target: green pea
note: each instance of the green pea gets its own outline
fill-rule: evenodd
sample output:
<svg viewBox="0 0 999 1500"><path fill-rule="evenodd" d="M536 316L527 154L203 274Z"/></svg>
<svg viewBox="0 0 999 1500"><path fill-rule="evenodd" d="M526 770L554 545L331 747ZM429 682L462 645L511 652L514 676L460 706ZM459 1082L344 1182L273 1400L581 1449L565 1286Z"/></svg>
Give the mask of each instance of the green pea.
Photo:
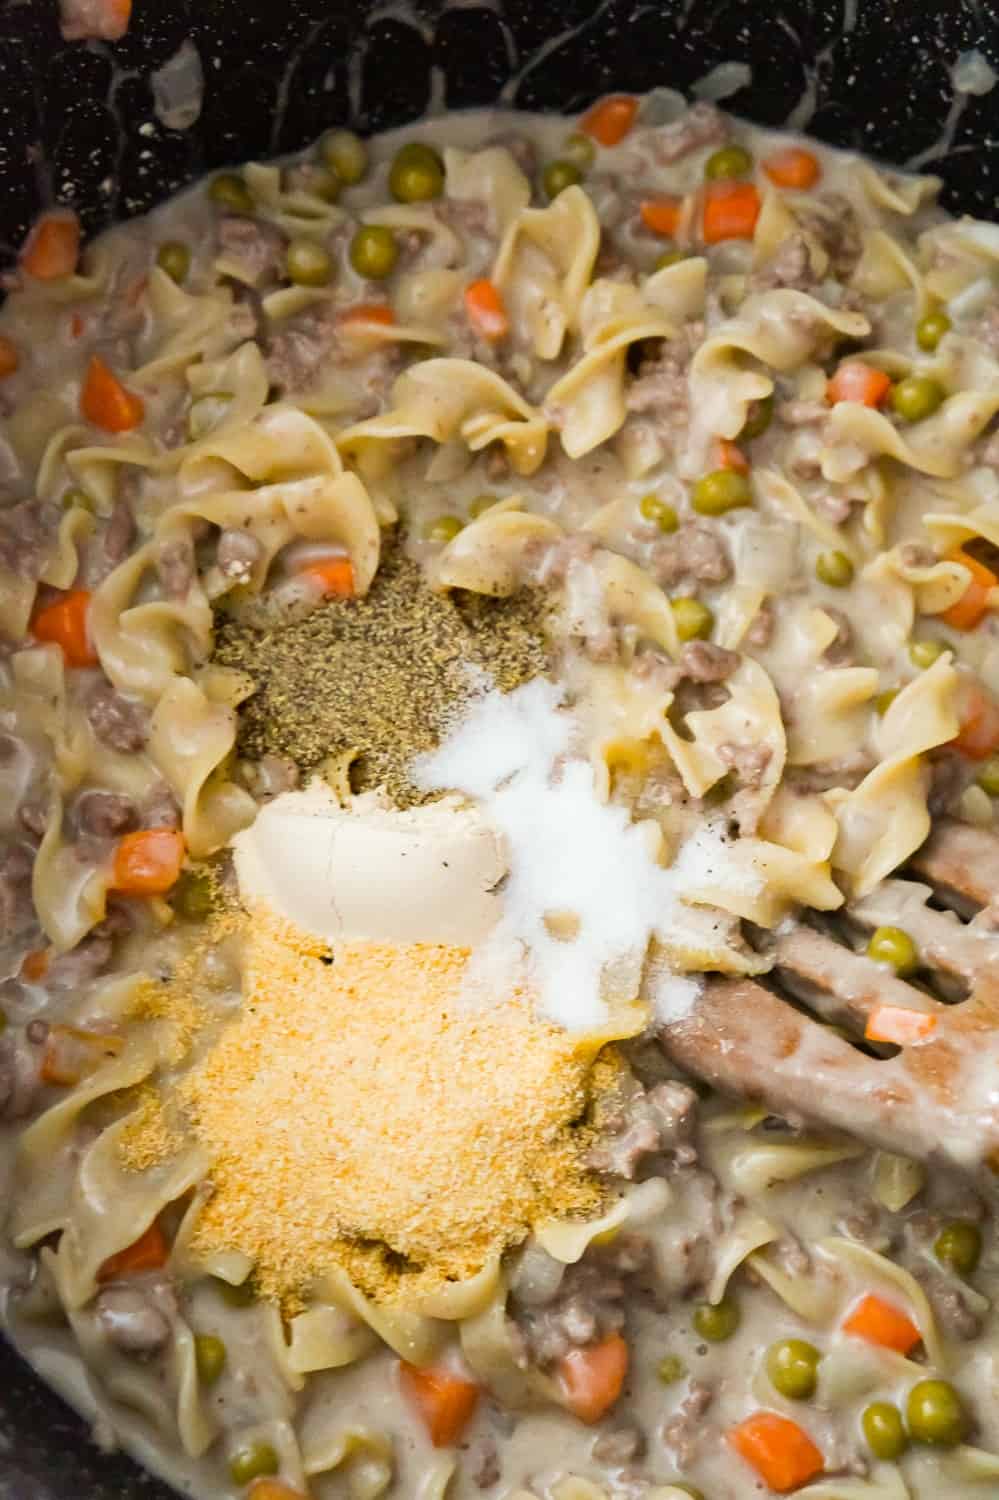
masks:
<svg viewBox="0 0 999 1500"><path fill-rule="evenodd" d="M368 153L364 142L353 132L343 129L336 129L327 133L321 141L320 152L324 160L344 185L351 186L359 182L365 175L368 163Z"/></svg>
<svg viewBox="0 0 999 1500"><path fill-rule="evenodd" d="M315 241L303 238L290 241L286 253L286 269L288 277L293 283L308 287L325 287L331 280L333 268L332 258L327 250Z"/></svg>
<svg viewBox="0 0 999 1500"><path fill-rule="evenodd" d="M772 420L774 407L774 399L773 394L750 403L746 420L739 434L737 442L749 440L761 435L770 425Z"/></svg>
<svg viewBox="0 0 999 1500"><path fill-rule="evenodd" d="M954 1447L962 1441L967 1425L966 1415L960 1396L950 1383L939 1379L927 1379L917 1383L909 1393L906 1408L906 1419L910 1435L918 1441L939 1447Z"/></svg>
<svg viewBox="0 0 999 1500"><path fill-rule="evenodd" d="M556 159L545 166L542 176L542 184L547 198L552 201L567 188L580 182L582 173L574 162L564 159Z"/></svg>
<svg viewBox="0 0 999 1500"><path fill-rule="evenodd" d="M828 586L839 588L846 587L852 582L854 575L854 565L849 556L840 549L819 554L815 564L815 571L817 579Z"/></svg>
<svg viewBox="0 0 999 1500"><path fill-rule="evenodd" d="M396 264L399 252L398 244L391 230L384 225L362 225L356 232L351 242L349 254L352 267L362 277L376 280L383 279L390 275Z"/></svg>
<svg viewBox="0 0 999 1500"><path fill-rule="evenodd" d="M82 487L74 486L67 489L61 497L61 505L64 510L68 511L75 508L82 509L92 514L95 509L95 501Z"/></svg>
<svg viewBox="0 0 999 1500"><path fill-rule="evenodd" d="M252 1305L256 1300L256 1292L252 1277L237 1285L229 1282L222 1278L212 1278L215 1289L228 1306L235 1308L243 1308Z"/></svg>
<svg viewBox="0 0 999 1500"><path fill-rule="evenodd" d="M470 503L468 508L470 519L477 519L499 502L499 497L493 494L486 493L475 497Z"/></svg>
<svg viewBox="0 0 999 1500"><path fill-rule="evenodd" d="M443 164L437 152L430 147L419 143L410 143L399 150L395 157L390 170L388 182L392 195L397 201L407 203L428 201L441 195L444 185L444 173Z"/></svg>
<svg viewBox="0 0 999 1500"><path fill-rule="evenodd" d="M744 147L734 144L719 149L710 155L705 163L704 174L708 181L720 181L736 179L747 175L753 168L753 157Z"/></svg>
<svg viewBox="0 0 999 1500"><path fill-rule="evenodd" d="M167 241L159 247L156 258L156 264L162 270L176 283L184 283L189 273L191 262L191 252L187 245L179 241Z"/></svg>
<svg viewBox="0 0 999 1500"><path fill-rule="evenodd" d="M250 1484L255 1479L276 1474L280 1466L278 1456L272 1445L262 1441L254 1441L236 1450L229 1459L230 1476L236 1485L243 1486Z"/></svg>
<svg viewBox="0 0 999 1500"><path fill-rule="evenodd" d="M943 402L945 393L937 381L928 376L910 375L896 383L891 389L890 402L893 410L906 422L917 422L931 416Z"/></svg>
<svg viewBox="0 0 999 1500"><path fill-rule="evenodd" d="M899 1458L909 1445L900 1412L895 1406L887 1402L874 1402L865 1409L861 1417L861 1425L865 1440L873 1456L882 1461L890 1462Z"/></svg>
<svg viewBox="0 0 999 1500"><path fill-rule="evenodd" d="M238 173L222 173L212 179L208 189L209 197L218 207L227 211L243 215L252 214L254 207L254 200L243 178Z"/></svg>
<svg viewBox="0 0 999 1500"><path fill-rule="evenodd" d="M191 441L197 441L215 429L225 416L233 397L229 392L207 392L192 402L188 415L188 434Z"/></svg>
<svg viewBox="0 0 999 1500"><path fill-rule="evenodd" d="M909 648L909 657L914 666L922 670L928 669L937 661L946 648L945 644L941 641L929 638L911 641Z"/></svg>
<svg viewBox="0 0 999 1500"><path fill-rule="evenodd" d="M424 539L432 542L445 544L453 540L463 528L463 523L460 518L454 515L442 515L427 523L423 531Z"/></svg>
<svg viewBox="0 0 999 1500"><path fill-rule="evenodd" d="M741 1320L740 1310L734 1299L727 1295L715 1305L706 1302L697 1304L693 1316L693 1326L699 1336L711 1342L722 1342L732 1337L738 1328Z"/></svg>
<svg viewBox="0 0 999 1500"><path fill-rule="evenodd" d="M691 504L698 514L715 516L723 514L733 509L752 505L752 491L749 481L745 475L733 469L718 469L702 476L694 485Z"/></svg>
<svg viewBox="0 0 999 1500"><path fill-rule="evenodd" d="M671 533L677 530L679 523L677 513L674 508L654 493L650 493L644 496L639 504L640 513L644 519L655 524L663 533Z"/></svg>
<svg viewBox="0 0 999 1500"><path fill-rule="evenodd" d="M778 1341L771 1345L766 1354L765 1362L768 1375L775 1389L784 1397L794 1400L807 1400L814 1394L817 1383L817 1369L821 1357L818 1349L802 1339L790 1338Z"/></svg>
<svg viewBox="0 0 999 1500"><path fill-rule="evenodd" d="M977 1266L982 1252L982 1235L977 1225L968 1221L953 1221L942 1228L934 1244L934 1253L940 1262L962 1275L969 1275Z"/></svg>
<svg viewBox="0 0 999 1500"><path fill-rule="evenodd" d="M868 956L877 962L888 963L901 977L910 974L918 967L919 958L917 948L911 937L901 928L890 926L881 926L875 929L868 942L867 951Z"/></svg>
<svg viewBox="0 0 999 1500"><path fill-rule="evenodd" d="M686 1367L682 1359L672 1354L664 1357L657 1366L657 1375L660 1382L665 1385L675 1384L686 1375Z"/></svg>
<svg viewBox="0 0 999 1500"><path fill-rule="evenodd" d="M221 1375L226 1363L227 1351L224 1342L215 1335L196 1335L194 1342L196 1366L200 1382L207 1386L213 1385Z"/></svg>
<svg viewBox="0 0 999 1500"><path fill-rule="evenodd" d="M927 352L935 351L942 338L951 329L951 319L943 312L939 310L926 314L916 325L916 340L920 348Z"/></svg>
<svg viewBox="0 0 999 1500"><path fill-rule="evenodd" d="M562 159L570 162L585 171L592 167L596 157L596 147L591 138L582 133L574 133L567 138L563 145L563 154Z"/></svg>
<svg viewBox="0 0 999 1500"><path fill-rule="evenodd" d="M685 642L695 639L709 637L714 625L714 616L710 607L694 597L681 596L670 600L679 641Z"/></svg>
<svg viewBox="0 0 999 1500"><path fill-rule="evenodd" d="M654 266L654 271L659 271L679 263L689 258L687 252L679 249L670 249L664 251L657 259Z"/></svg>
<svg viewBox="0 0 999 1500"><path fill-rule="evenodd" d="M191 920L202 920L210 914L214 907L213 887L210 879L206 872L198 870L185 870L181 875L171 894L171 904L176 912L185 918Z"/></svg>
<svg viewBox="0 0 999 1500"><path fill-rule="evenodd" d="M895 688L886 690L877 695L874 701L875 708L878 714L883 717L898 695L899 689Z"/></svg>
<svg viewBox="0 0 999 1500"><path fill-rule="evenodd" d="M999 797L999 756L993 756L986 761L979 770L976 780L978 785L991 797Z"/></svg>

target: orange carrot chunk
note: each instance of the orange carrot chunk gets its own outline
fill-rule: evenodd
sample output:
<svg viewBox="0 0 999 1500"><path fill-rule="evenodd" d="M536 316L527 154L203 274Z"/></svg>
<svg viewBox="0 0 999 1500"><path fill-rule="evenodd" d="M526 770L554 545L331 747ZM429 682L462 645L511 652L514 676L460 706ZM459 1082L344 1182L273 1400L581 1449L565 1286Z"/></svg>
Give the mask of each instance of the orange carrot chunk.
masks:
<svg viewBox="0 0 999 1500"><path fill-rule="evenodd" d="M50 281L71 275L76 269L79 257L80 237L80 224L76 215L69 210L58 210L41 216L30 232L21 253L20 264L25 272L38 280Z"/></svg>
<svg viewBox="0 0 999 1500"><path fill-rule="evenodd" d="M24 955L20 968L20 975L30 982L37 982L45 977L51 962L51 951L45 948L30 951Z"/></svg>
<svg viewBox="0 0 999 1500"><path fill-rule="evenodd" d="M316 583L325 595L340 598L349 598L354 596L355 588L353 567L350 559L344 556L336 556L305 564L299 571L299 575Z"/></svg>
<svg viewBox="0 0 999 1500"><path fill-rule="evenodd" d="M886 1004L876 1006L868 1018L864 1036L869 1040L904 1046L926 1039L937 1027L937 1017L931 1013L910 1008Z"/></svg>
<svg viewBox="0 0 999 1500"><path fill-rule="evenodd" d="M947 560L956 562L968 570L970 577L965 593L939 617L942 621L957 630L967 631L975 628L987 612L991 590L999 584L999 578L986 566L959 546L947 553Z"/></svg>
<svg viewBox="0 0 999 1500"><path fill-rule="evenodd" d="M920 1330L910 1317L891 1303L874 1294L868 1294L861 1298L842 1325L843 1331L875 1345L893 1350L906 1356L923 1339Z"/></svg>
<svg viewBox="0 0 999 1500"><path fill-rule="evenodd" d="M729 440L720 437L717 441L718 461L718 467L724 469L732 469L741 473L748 473L750 468L749 462L739 446Z"/></svg>
<svg viewBox="0 0 999 1500"><path fill-rule="evenodd" d="M827 384L827 400L832 404L846 401L859 403L874 408L880 406L886 398L891 387L891 381L885 373L859 360L848 360L841 364Z"/></svg>
<svg viewBox="0 0 999 1500"><path fill-rule="evenodd" d="M677 234L682 220L683 204L681 199L669 196L661 196L655 198L642 200L639 207L640 216L645 226L653 233L659 236L671 238Z"/></svg>
<svg viewBox="0 0 999 1500"><path fill-rule="evenodd" d="M632 129L638 110L638 99L628 95L610 95L597 102L579 121L579 129L606 148L617 145Z"/></svg>
<svg viewBox="0 0 999 1500"><path fill-rule="evenodd" d="M0 335L0 378L5 378L16 372L20 364L20 357L18 349L15 343L5 336Z"/></svg>
<svg viewBox="0 0 999 1500"><path fill-rule="evenodd" d="M123 1277L162 1268L168 1259L169 1251L165 1236L155 1220L144 1233L132 1244L105 1260L98 1270L96 1277L99 1284Z"/></svg>
<svg viewBox="0 0 999 1500"><path fill-rule="evenodd" d="M51 1027L46 1038L40 1073L41 1080L48 1085L73 1087L108 1058L118 1056L124 1047L123 1038L110 1033L97 1032L57 1023Z"/></svg>
<svg viewBox="0 0 999 1500"><path fill-rule="evenodd" d="M140 895L164 894L174 886L180 873L185 851L184 836L177 830L166 828L152 828L126 834L119 841L115 854L110 889Z"/></svg>
<svg viewBox="0 0 999 1500"><path fill-rule="evenodd" d="M144 403L141 397L125 388L102 359L93 354L88 365L81 392L80 409L84 418L104 430L113 433L129 431L142 424L145 413Z"/></svg>
<svg viewBox="0 0 999 1500"><path fill-rule="evenodd" d="M704 195L702 230L705 243L712 244L734 239L749 239L753 236L761 205L758 191L752 183L735 181L722 181L709 184Z"/></svg>
<svg viewBox="0 0 999 1500"><path fill-rule="evenodd" d="M822 1473L824 1466L822 1454L810 1437L797 1423L775 1412L758 1411L727 1433L727 1442L773 1491L784 1494L794 1491Z"/></svg>
<svg viewBox="0 0 999 1500"><path fill-rule="evenodd" d="M357 323L374 323L386 326L391 326L396 322L393 310L387 303L361 303L344 310L337 320L342 324L350 325Z"/></svg>
<svg viewBox="0 0 999 1500"><path fill-rule="evenodd" d="M957 736L949 742L952 747L972 760L984 760L999 748L999 708L994 701L983 689L977 679L969 678L963 686L960 696L960 729Z"/></svg>
<svg viewBox="0 0 999 1500"><path fill-rule="evenodd" d="M249 1491L249 1500L308 1500L307 1496L300 1490L294 1489L278 1480L267 1478L261 1478L253 1482Z"/></svg>
<svg viewBox="0 0 999 1500"><path fill-rule="evenodd" d="M822 173L818 159L812 152L800 147L788 147L777 152L763 161L763 170L773 183L779 187L792 189L807 190L813 187Z"/></svg>
<svg viewBox="0 0 999 1500"><path fill-rule="evenodd" d="M60 0L60 16L62 37L66 40L78 40L91 39L113 41L121 39L128 29L132 8L132 0Z"/></svg>
<svg viewBox="0 0 999 1500"><path fill-rule="evenodd" d="M424 1423L433 1446L438 1447L453 1446L461 1436L474 1413L479 1399L480 1391L477 1385L443 1368L421 1368L400 1360L399 1370L402 1389Z"/></svg>
<svg viewBox="0 0 999 1500"><path fill-rule="evenodd" d="M99 660L91 641L89 630L89 611L91 596L90 591L79 589L65 592L55 601L36 612L31 623L32 634L39 642L58 645L62 651L66 664L71 667L86 667L96 665Z"/></svg>
<svg viewBox="0 0 999 1500"><path fill-rule="evenodd" d="M501 293L489 279L482 278L472 282L466 289L464 295L466 309L470 323L484 339L494 342L504 338L509 331L509 321Z"/></svg>
<svg viewBox="0 0 999 1500"><path fill-rule="evenodd" d="M621 1393L629 1363L628 1345L620 1334L614 1333L595 1345L570 1350L558 1363L558 1378L569 1410L582 1421L588 1424L596 1423L614 1405Z"/></svg>

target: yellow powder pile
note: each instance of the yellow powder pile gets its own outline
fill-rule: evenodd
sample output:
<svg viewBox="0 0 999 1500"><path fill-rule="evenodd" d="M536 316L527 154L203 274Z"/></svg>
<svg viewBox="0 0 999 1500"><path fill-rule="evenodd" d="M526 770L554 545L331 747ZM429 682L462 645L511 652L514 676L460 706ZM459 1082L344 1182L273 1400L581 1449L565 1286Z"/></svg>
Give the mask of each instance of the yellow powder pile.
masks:
<svg viewBox="0 0 999 1500"><path fill-rule="evenodd" d="M184 1134L169 1117L161 1094L153 1085L146 1085L135 1091L135 1106L130 1113L127 1126L119 1140L119 1148L123 1162L129 1168L136 1171L145 1170L176 1154L184 1145Z"/></svg>
<svg viewBox="0 0 999 1500"><path fill-rule="evenodd" d="M257 1283L265 1295L287 1298L332 1264L344 1265L368 1294L382 1299L474 1273L490 1255L521 1239L531 1223L548 1217L591 1213L599 1209L600 1191L581 1163L591 1132L575 1124L585 1111L593 1048L534 1018L522 996L488 1007L471 1007L460 992L469 951L448 946L346 944L326 963L257 912L249 928L242 1011L180 1085L181 1100L212 1160L214 1190L196 1229L195 1248L241 1250L255 1261Z"/></svg>

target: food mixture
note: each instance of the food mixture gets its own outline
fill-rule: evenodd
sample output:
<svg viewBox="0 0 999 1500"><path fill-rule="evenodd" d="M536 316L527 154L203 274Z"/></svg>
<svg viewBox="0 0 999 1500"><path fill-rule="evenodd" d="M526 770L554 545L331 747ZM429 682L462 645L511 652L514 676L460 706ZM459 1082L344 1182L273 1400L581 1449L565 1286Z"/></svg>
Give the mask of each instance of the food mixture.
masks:
<svg viewBox="0 0 999 1500"><path fill-rule="evenodd" d="M999 956L992 835L999 789L999 229L936 208L937 181L733 120L706 102L670 111L660 95L604 98L576 122L497 111L447 116L370 142L336 129L300 158L223 172L81 251L75 215L54 209L32 229L0 319L0 963L0 1112L8 1209L0 1268L4 1327L36 1369L116 1442L199 1500L730 1500L795 1492L814 1500L962 1500L999 1493L999 1262L990 1197L999 1144L987 975Z"/></svg>

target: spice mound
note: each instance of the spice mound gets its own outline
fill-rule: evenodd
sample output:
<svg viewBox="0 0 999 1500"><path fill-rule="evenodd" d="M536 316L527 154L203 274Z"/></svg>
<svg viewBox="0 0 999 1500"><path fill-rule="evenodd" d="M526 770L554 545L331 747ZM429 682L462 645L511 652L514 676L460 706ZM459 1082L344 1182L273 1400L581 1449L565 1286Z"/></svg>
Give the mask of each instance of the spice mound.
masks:
<svg viewBox="0 0 999 1500"><path fill-rule="evenodd" d="M550 663L544 625L552 601L540 590L524 590L504 600L429 589L422 569L395 544L387 548L369 593L361 599L331 600L304 619L253 624L253 617L223 623L217 635L215 660L247 673L256 691L240 708L239 752L253 760L271 753L292 759L305 774L352 751L351 788L358 792L381 787L400 808L428 799L409 779L409 765L416 756L436 748L443 729L472 691L471 669L480 671L504 693L548 669Z"/></svg>
<svg viewBox="0 0 999 1500"><path fill-rule="evenodd" d="M420 1294L478 1271L491 1256L522 1239L532 1224L549 1218L592 1214L600 1210L600 1191L582 1163L593 1132L579 1122L587 1112L590 1068L596 1043L538 1021L521 994L487 1006L474 1006L461 990L470 950L449 945L344 943L323 959L312 940L256 910L247 926L243 1009L179 1087L196 1134L211 1156L214 1193L198 1219L193 1244L202 1250L238 1249L255 1261L257 1285L266 1296L292 1298L325 1269L342 1265L366 1294L381 1301Z"/></svg>

